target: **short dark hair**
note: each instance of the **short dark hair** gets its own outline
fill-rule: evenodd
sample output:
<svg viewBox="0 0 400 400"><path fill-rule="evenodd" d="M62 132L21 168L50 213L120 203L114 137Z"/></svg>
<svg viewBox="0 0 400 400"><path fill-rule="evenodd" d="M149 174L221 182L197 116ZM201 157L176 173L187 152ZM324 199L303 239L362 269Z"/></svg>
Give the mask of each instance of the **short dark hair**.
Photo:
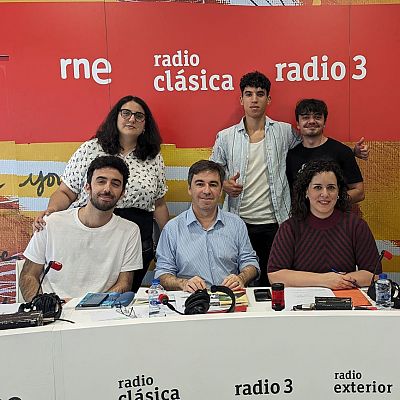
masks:
<svg viewBox="0 0 400 400"><path fill-rule="evenodd" d="M296 105L295 112L295 116L297 123L299 120L299 116L302 115L311 114L309 113L325 115L324 116L325 122L326 120L328 115L328 111L326 103L324 101L316 99L301 99Z"/></svg>
<svg viewBox="0 0 400 400"><path fill-rule="evenodd" d="M143 108L145 115L145 128L143 133L139 135L134 153L138 158L144 161L148 158L154 159L160 151L162 141L157 124L147 104L139 97L129 95L120 99L113 107L110 111L107 116L98 129L94 137L98 139L99 143L105 152L112 155L118 155L122 149L119 140L119 132L117 126L118 113L120 112L122 106L128 102L133 101L138 104Z"/></svg>
<svg viewBox="0 0 400 400"><path fill-rule="evenodd" d="M240 88L242 95L246 87L261 88L266 90L267 97L269 95L271 87L271 83L270 81L265 75L258 71L254 71L246 74L241 78L240 83Z"/></svg>
<svg viewBox="0 0 400 400"><path fill-rule="evenodd" d="M193 176L205 171L217 172L219 174L221 186L223 184L225 177L225 171L223 167L219 164L213 161L209 160L199 160L190 167L188 175L188 184L190 188L190 186L192 182Z"/></svg>
<svg viewBox="0 0 400 400"><path fill-rule="evenodd" d="M324 172L333 172L336 177L339 191L338 196L339 197L335 205L336 208L344 212L350 211L350 199L347 190L348 188L344 179L342 171L338 164L332 161L324 160L314 160L309 162L299 171L293 188L292 199L291 216L298 220L305 220L310 211L310 205L309 201L306 197L306 192L313 177L318 174Z"/></svg>
<svg viewBox="0 0 400 400"><path fill-rule="evenodd" d="M99 156L92 161L89 166L87 172L87 184L91 184L92 179L94 171L99 169L106 168L111 168L115 169L119 171L123 178L122 185L124 190L125 189L129 176L129 169L125 162L119 157L115 156Z"/></svg>

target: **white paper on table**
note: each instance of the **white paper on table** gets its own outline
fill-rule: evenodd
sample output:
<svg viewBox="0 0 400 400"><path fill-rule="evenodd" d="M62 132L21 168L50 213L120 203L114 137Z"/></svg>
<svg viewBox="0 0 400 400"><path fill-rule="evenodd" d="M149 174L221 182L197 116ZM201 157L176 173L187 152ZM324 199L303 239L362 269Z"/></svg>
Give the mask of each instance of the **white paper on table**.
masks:
<svg viewBox="0 0 400 400"><path fill-rule="evenodd" d="M0 314L10 314L15 313L17 312L19 308L19 304L17 303L13 303L15 304L0 304Z"/></svg>
<svg viewBox="0 0 400 400"><path fill-rule="evenodd" d="M284 291L285 299L285 311L292 310L294 305L298 305L315 303L315 297L335 297L335 296L332 290L327 288L313 287L303 287L299 288L295 287L285 287Z"/></svg>

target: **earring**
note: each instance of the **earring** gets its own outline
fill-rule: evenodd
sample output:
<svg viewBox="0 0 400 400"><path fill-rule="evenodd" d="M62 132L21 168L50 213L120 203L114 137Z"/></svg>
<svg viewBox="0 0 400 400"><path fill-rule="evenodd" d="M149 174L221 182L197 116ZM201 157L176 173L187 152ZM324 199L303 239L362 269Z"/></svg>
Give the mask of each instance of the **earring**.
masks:
<svg viewBox="0 0 400 400"><path fill-rule="evenodd" d="M338 201L339 200L339 196L337 196Z"/></svg>
<svg viewBox="0 0 400 400"><path fill-rule="evenodd" d="M308 195L306 193L305 198L308 199Z"/></svg>

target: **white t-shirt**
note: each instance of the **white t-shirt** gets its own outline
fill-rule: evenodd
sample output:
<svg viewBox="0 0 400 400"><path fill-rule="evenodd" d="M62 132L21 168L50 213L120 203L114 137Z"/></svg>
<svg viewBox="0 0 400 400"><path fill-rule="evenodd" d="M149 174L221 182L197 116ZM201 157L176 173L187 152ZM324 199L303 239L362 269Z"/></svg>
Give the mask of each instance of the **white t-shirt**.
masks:
<svg viewBox="0 0 400 400"><path fill-rule="evenodd" d="M51 269L42 283L43 293L55 293L62 298L79 297L84 295L88 292L104 292L114 285L121 272L131 271L143 268L142 262L141 241L139 229L135 223L114 215L108 223L98 228L90 228L82 224L78 217L79 208L52 213L46 220L45 228L41 231L35 232L23 255L34 263L47 265L49 261L57 261L62 263L62 268L59 272Z"/></svg>
<svg viewBox="0 0 400 400"><path fill-rule="evenodd" d="M246 173L246 177L243 189L243 195L239 215L246 223L253 224L262 224L277 223L272 206L270 188L267 176L265 157L265 139L255 143L249 143L248 163Z"/></svg>

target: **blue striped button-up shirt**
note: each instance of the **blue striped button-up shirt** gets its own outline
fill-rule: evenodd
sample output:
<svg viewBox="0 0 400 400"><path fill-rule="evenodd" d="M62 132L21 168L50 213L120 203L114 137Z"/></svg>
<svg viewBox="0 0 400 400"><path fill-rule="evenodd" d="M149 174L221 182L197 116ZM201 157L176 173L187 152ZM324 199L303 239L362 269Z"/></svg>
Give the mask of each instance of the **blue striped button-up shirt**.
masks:
<svg viewBox="0 0 400 400"><path fill-rule="evenodd" d="M290 204L290 192L288 182L286 176L286 158L288 150L296 146L301 140L289 123L275 121L266 116L265 131L265 159L266 171L271 193L271 200L276 219L279 224L289 218ZM250 141L242 118L239 124L230 127L219 132L216 139L210 159L224 166L228 178L240 171L240 177L237 182L245 185L249 153ZM239 214L240 207L243 196L243 192L236 198L225 196L224 209Z"/></svg>
<svg viewBox="0 0 400 400"><path fill-rule="evenodd" d="M215 223L209 229L205 230L197 219L191 206L189 209L167 223L162 231L157 248L157 260L155 274L156 279L164 274L170 274L182 278L190 278L194 276L199 276L205 280L207 286L220 285L229 274L239 274L247 265L252 265L259 269L257 257L251 245L244 222L237 216L219 209Z"/></svg>

